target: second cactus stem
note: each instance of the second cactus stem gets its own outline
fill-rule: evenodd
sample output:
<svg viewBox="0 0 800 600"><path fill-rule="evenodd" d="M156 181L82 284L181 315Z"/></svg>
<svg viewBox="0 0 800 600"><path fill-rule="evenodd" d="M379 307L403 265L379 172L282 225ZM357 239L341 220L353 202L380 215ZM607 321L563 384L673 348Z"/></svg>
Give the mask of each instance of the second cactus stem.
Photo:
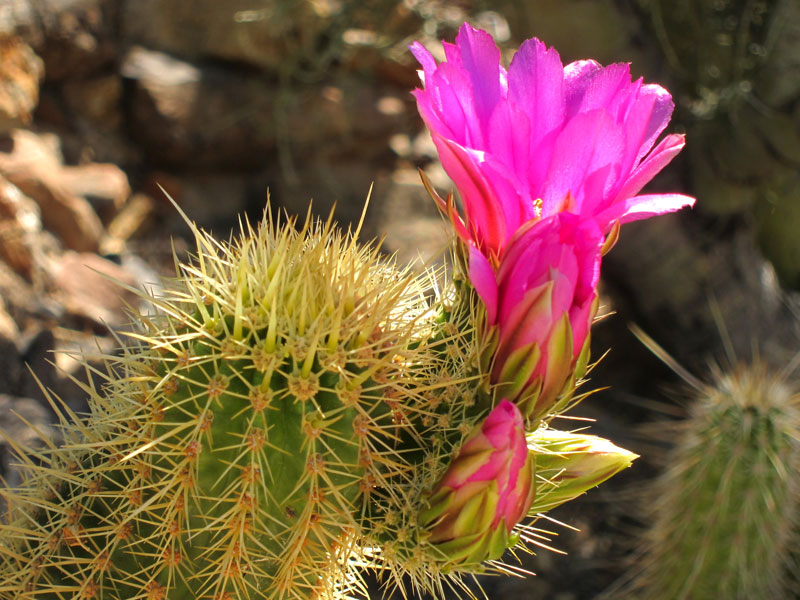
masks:
<svg viewBox="0 0 800 600"><path fill-rule="evenodd" d="M798 540L797 520L800 507L800 395L782 377L757 364L737 367L728 373L717 373L713 383L699 390L689 418L678 437L666 471L656 487L647 541L646 564L634 582L633 599L715 600L767 600L789 597L788 577Z"/></svg>

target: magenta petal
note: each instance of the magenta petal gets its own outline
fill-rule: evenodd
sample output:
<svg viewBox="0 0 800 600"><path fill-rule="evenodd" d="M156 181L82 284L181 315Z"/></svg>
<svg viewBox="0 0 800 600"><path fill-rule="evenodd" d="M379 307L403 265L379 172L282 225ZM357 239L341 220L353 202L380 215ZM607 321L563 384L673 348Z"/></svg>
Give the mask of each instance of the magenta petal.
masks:
<svg viewBox="0 0 800 600"><path fill-rule="evenodd" d="M490 412L481 425L480 433L467 442L462 448L462 452L473 448L486 446L495 449L486 461L463 481L463 483L493 480L497 481L500 495L504 496L511 475L509 468L519 471L527 456L527 445L525 439L523 418L518 408L512 403L504 399ZM521 462L517 455L523 454ZM458 480L450 480L454 483Z"/></svg>
<svg viewBox="0 0 800 600"><path fill-rule="evenodd" d="M423 89L414 92L418 107L435 141L444 166L462 196L467 237L486 255L501 259L516 231L530 222L568 211L597 222L606 233L613 224L673 210L672 205L686 205L685 199L659 204L635 198L645 184L683 148L682 136L668 136L651 151L673 112L672 98L661 86L631 80L629 64L615 64L605 67L592 60L575 62L563 67L557 52L535 39L526 41L518 50L507 72L501 65L499 51L489 35L466 24L459 29L456 44L443 44L446 60L438 65L430 53L416 43L410 48L422 66Z"/></svg>
<svg viewBox="0 0 800 600"><path fill-rule="evenodd" d="M596 292L593 292L585 301L582 305L577 305L570 310L569 317L572 330L573 342L573 358L577 358L581 352L591 326L593 304L596 297Z"/></svg>
<svg viewBox="0 0 800 600"><path fill-rule="evenodd" d="M469 277L472 284L486 308L488 321L490 325L495 323L497 314L498 300L498 291L496 279L494 271L487 259L476 247L470 244L469 247Z"/></svg>
<svg viewBox="0 0 800 600"><path fill-rule="evenodd" d="M456 143L435 135L433 139L438 150L443 167L454 182L461 195L468 229L472 233L475 243L487 252L499 249L505 238L505 217L501 206L493 194L492 187L486 178L481 168L483 152L463 148Z"/></svg>
<svg viewBox="0 0 800 600"><path fill-rule="evenodd" d="M602 66L594 60L580 60L568 64L564 69L564 88L566 116L571 117L576 113L582 101L584 95L595 73L602 69Z"/></svg>
<svg viewBox="0 0 800 600"><path fill-rule="evenodd" d="M682 150L685 144L684 136L680 134L672 134L665 137L639 165L634 171L619 191L614 201L616 202L635 195Z"/></svg>
<svg viewBox="0 0 800 600"><path fill-rule="evenodd" d="M475 148L484 148L484 139L482 121L474 105L471 83L466 74L455 65L450 63L444 63L437 69L432 78L436 114L441 123L440 128L433 128L432 133L438 133L444 137L458 141L463 145Z"/></svg>
<svg viewBox="0 0 800 600"><path fill-rule="evenodd" d="M656 108L657 98L649 94L639 94L637 98L633 99L627 108L624 117L624 132L625 148L619 159L619 177L616 182L615 188L610 192L609 197L613 198L638 164L642 156L650 150L653 140L649 140L651 123L653 118L653 112Z"/></svg>
<svg viewBox="0 0 800 600"><path fill-rule="evenodd" d="M642 86L640 94L643 98L652 98L653 102L649 122L636 159L637 163L646 155L653 146L657 138L666 127L671 117L674 107L674 103L669 93L662 86L652 84Z"/></svg>
<svg viewBox="0 0 800 600"><path fill-rule="evenodd" d="M575 250L579 260L579 274L576 284L576 302L581 303L596 294L596 289L600 278L601 248L604 241L603 233L594 219L582 220L575 228Z"/></svg>
<svg viewBox="0 0 800 600"><path fill-rule="evenodd" d="M568 122L556 141L551 164L542 196L544 202L543 215L551 215L558 211L567 195L571 194L577 202L576 212L589 215L597 202L602 201L602 194L610 178L616 175L611 167L616 162L624 147L620 129L615 126L609 114L602 110L596 110L588 113L580 113ZM584 197L584 188L592 175L603 177L590 181L592 196ZM609 168L601 171L604 166Z"/></svg>
<svg viewBox="0 0 800 600"><path fill-rule="evenodd" d="M503 237L500 241L500 246L504 246L511 234L519 229L523 224L536 217L533 204L524 193L524 183L517 178L516 173L490 155L485 155L481 164L482 170L488 182L504 223Z"/></svg>
<svg viewBox="0 0 800 600"><path fill-rule="evenodd" d="M424 75L428 76L436 70L437 64L432 54L421 44L415 41L408 47L414 56L423 68ZM421 76L422 82L425 85L425 78Z"/></svg>
<svg viewBox="0 0 800 600"><path fill-rule="evenodd" d="M508 102L496 107L489 123L487 142L487 151L496 163L502 164L507 170L513 172L518 180L524 180L530 163L531 123L527 115Z"/></svg>
<svg viewBox="0 0 800 600"><path fill-rule="evenodd" d="M613 113L612 109L622 101L632 92L631 87L630 66L625 63L616 63L595 71L590 76L578 110L583 113L598 109L605 109Z"/></svg>
<svg viewBox="0 0 800 600"><path fill-rule="evenodd" d="M463 68L470 76L474 105L478 117L484 125L484 131L491 115L501 96L500 73L500 52L491 36L487 33L476 29L465 22L459 30L456 39L456 43L460 50L460 57Z"/></svg>
<svg viewBox="0 0 800 600"><path fill-rule="evenodd" d="M509 447L513 441L512 436L516 430L523 431L524 427L522 416L518 408L512 403L504 399L494 407L483 423L481 428L484 434L494 448L502 448Z"/></svg>
<svg viewBox="0 0 800 600"><path fill-rule="evenodd" d="M678 194L654 194L636 196L615 204L596 216L598 223L612 224L616 221L623 223L644 219L679 210L685 207L692 207L697 200L689 196Z"/></svg>
<svg viewBox="0 0 800 600"><path fill-rule="evenodd" d="M526 114L530 123L530 147L535 148L546 134L562 124L564 118L565 106L563 90L564 73L560 57L554 49L547 49L544 43L536 39L525 41L515 55L509 68L509 87L508 94L510 102Z"/></svg>

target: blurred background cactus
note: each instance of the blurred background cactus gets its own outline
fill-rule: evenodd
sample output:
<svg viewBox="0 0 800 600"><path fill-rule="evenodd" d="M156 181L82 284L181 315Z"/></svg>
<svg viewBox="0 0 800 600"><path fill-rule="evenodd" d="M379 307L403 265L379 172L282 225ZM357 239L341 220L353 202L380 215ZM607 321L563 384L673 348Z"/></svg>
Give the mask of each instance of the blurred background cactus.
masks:
<svg viewBox="0 0 800 600"><path fill-rule="evenodd" d="M610 596L643 599L764 599L793 597L797 583L798 515L800 511L800 440L798 436L800 394L784 373L772 372L757 362L749 365L739 364L728 370L716 369L711 382L694 390L687 420L673 427L663 424L676 445L666 456L666 469L653 486L643 491L648 522L643 551L631 568L633 580L625 594L618 590Z"/></svg>

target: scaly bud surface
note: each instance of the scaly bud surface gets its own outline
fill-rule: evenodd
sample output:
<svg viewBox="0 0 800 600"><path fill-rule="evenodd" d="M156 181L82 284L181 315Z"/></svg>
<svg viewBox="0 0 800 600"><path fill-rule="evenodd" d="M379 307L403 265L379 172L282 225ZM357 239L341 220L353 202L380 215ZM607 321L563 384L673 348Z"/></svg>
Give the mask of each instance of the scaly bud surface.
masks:
<svg viewBox="0 0 800 600"><path fill-rule="evenodd" d="M502 258L496 276L490 263L478 251L471 251L469 259L470 278L486 308L488 327L497 329L497 344L492 350L491 381L498 387L495 394L509 399L519 406L525 417L534 422L558 412L569 400L576 381L582 377L587 366L589 351L589 330L597 309L597 291L603 235L594 222L569 213L562 213L541 221L527 223L515 234Z"/></svg>
<svg viewBox="0 0 800 600"><path fill-rule="evenodd" d="M455 564L478 564L484 561L499 558L508 546L513 544L510 537L512 530L527 513L533 499L533 457L528 454L522 416L517 407L507 400L502 400L464 443L445 474L428 496L428 508L421 512L419 520L428 533L428 541L434 545Z"/></svg>

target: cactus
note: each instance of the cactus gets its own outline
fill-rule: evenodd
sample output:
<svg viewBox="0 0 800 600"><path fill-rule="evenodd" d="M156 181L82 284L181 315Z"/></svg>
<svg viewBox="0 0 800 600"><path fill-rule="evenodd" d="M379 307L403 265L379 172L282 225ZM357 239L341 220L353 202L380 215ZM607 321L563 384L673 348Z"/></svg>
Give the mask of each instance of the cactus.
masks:
<svg viewBox="0 0 800 600"><path fill-rule="evenodd" d="M631 597L639 599L711 600L721 598L757 600L789 597L788 577L798 540L797 519L800 506L800 405L800 394L780 376L770 372L762 365L756 364L716 373L713 383L697 389L697 396L668 461L668 467L654 489L643 567L630 584Z"/></svg>
<svg viewBox="0 0 800 600"><path fill-rule="evenodd" d="M630 464L632 455L624 452L581 480L565 476L575 453L592 453L593 436L575 436L585 444L564 450L561 434L546 429L548 419L525 422L516 405L495 399L485 361L492 342L477 335L486 322L476 294L460 272L439 297L427 298L433 282L381 258L378 248L357 246L354 237L309 217L303 227L266 220L256 230L246 224L239 239L224 244L193 227L198 251L159 297L147 297L155 310L137 318L141 324L121 357L107 357L108 373L99 388L86 383L91 413L78 416L54 397L50 400L60 419L60 444L44 435L38 448L26 448L10 440L24 468L22 485L2 491L9 515L0 526L0 599L126 598L151 600L289 598L345 598L365 592L360 569L374 568L392 584L439 595L446 585L459 586L462 575L504 569L498 561L505 548L525 543L527 527L519 524L533 502L532 516L551 507L534 501L539 485L547 485L543 498L570 479L566 501ZM496 512L458 498L495 498ZM468 523L467 505L483 514L480 528ZM547 433L526 434L535 422ZM457 473L469 473L469 480L456 484ZM444 517L457 525L445 530Z"/></svg>
<svg viewBox="0 0 800 600"><path fill-rule="evenodd" d="M300 231L267 221L255 231L247 228L237 243L223 244L196 230L197 256L162 298L152 298L158 313L141 319L144 327L121 359L109 359L111 375L102 389L88 388L92 415L83 420L61 408L64 444L35 451L18 448L28 473L21 488L6 492L10 521L0 529L0 598L167 598L328 597L358 583L352 568L371 522L408 509L437 471L420 478L411 468L416 460L443 465L479 413L473 393L464 402L465 373L447 370L476 361L462 360L463 330L455 339L440 331L445 325L420 318L429 308L423 293L430 283L381 259L376 248L359 248L353 238L310 219Z"/></svg>

